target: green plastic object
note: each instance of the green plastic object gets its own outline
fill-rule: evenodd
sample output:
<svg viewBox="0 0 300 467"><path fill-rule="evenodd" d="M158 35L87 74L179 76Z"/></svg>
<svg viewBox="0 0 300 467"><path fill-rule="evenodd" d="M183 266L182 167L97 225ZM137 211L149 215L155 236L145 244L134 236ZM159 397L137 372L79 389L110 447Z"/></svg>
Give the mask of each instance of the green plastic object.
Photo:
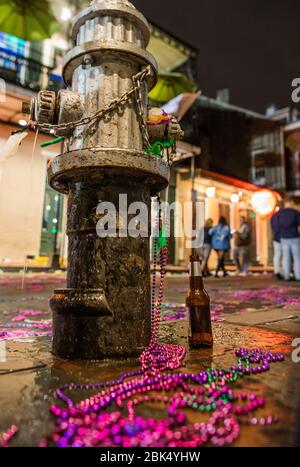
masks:
<svg viewBox="0 0 300 467"><path fill-rule="evenodd" d="M164 141L157 141L151 145L151 148L145 150L146 153L155 155L162 158L163 156L162 150L165 148L168 148L173 146L174 144L174 140L175 139L171 138Z"/></svg>
<svg viewBox="0 0 300 467"><path fill-rule="evenodd" d="M167 230L166 226L163 226L160 232L158 237L157 238L157 249L159 253L166 245L167 247L168 239L167 234Z"/></svg>
<svg viewBox="0 0 300 467"><path fill-rule="evenodd" d="M40 146L42 148L46 147L50 145L57 144L55 143L62 142L64 139L64 137L59 137L53 140L41 143Z"/></svg>

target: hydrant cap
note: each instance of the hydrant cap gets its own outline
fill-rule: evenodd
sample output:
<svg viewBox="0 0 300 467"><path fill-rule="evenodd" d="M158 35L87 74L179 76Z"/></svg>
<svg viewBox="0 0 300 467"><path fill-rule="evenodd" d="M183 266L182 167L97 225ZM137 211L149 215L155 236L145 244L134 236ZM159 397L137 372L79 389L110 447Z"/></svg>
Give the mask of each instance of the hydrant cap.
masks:
<svg viewBox="0 0 300 467"><path fill-rule="evenodd" d="M150 31L148 23L145 17L135 7L132 3L127 0L93 0L89 6L78 13L74 19L72 31L72 38L76 43L76 38L80 28L85 22L99 16L121 16L125 17L136 24L143 34L146 48L150 39Z"/></svg>
<svg viewBox="0 0 300 467"><path fill-rule="evenodd" d="M91 5L95 4L99 3L97 4L105 3L106 8L108 6L110 6L123 5L136 9L132 3L127 0L92 0Z"/></svg>

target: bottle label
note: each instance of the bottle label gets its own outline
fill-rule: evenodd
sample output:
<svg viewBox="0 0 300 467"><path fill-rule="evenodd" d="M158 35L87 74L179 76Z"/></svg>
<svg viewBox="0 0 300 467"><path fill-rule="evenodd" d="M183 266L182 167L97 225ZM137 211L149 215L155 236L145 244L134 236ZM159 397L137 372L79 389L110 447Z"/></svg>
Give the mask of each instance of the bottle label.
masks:
<svg viewBox="0 0 300 467"><path fill-rule="evenodd" d="M201 267L201 265L199 261L194 261L196 262L190 262L189 265L189 276L193 277L202 276Z"/></svg>
<svg viewBox="0 0 300 467"><path fill-rule="evenodd" d="M189 307L190 315L189 335L190 337L194 334L199 333L212 333L210 313L209 305L192 305Z"/></svg>

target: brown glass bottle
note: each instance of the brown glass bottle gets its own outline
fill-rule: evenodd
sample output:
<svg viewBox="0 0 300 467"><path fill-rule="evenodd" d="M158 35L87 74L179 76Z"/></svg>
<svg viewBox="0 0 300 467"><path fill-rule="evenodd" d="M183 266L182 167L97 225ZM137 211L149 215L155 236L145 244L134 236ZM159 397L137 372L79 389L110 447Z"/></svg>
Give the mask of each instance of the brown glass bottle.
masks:
<svg viewBox="0 0 300 467"><path fill-rule="evenodd" d="M201 270L199 256L193 253L190 257L190 266L189 271L190 289L186 301L186 305L189 310L189 333L188 340L190 348L209 348L213 346L213 341L210 310L210 301L209 296L204 287Z"/></svg>

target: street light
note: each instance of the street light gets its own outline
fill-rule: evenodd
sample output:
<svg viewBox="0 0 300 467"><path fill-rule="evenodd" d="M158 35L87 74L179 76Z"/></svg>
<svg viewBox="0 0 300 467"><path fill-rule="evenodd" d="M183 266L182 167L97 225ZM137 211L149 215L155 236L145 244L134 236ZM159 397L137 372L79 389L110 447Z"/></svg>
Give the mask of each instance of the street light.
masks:
<svg viewBox="0 0 300 467"><path fill-rule="evenodd" d="M71 17L72 14L70 9L66 7L65 6L62 10L60 17L62 21L69 21Z"/></svg>
<svg viewBox="0 0 300 467"><path fill-rule="evenodd" d="M277 199L274 193L268 190L259 190L253 194L251 200L251 204L255 212L260 215L264 217L264 216L268 216L273 213L276 207L277 203Z"/></svg>
<svg viewBox="0 0 300 467"><path fill-rule="evenodd" d="M233 204L237 204L240 200L240 196L238 194L234 193L233 195L232 193L230 200L231 198L231 203Z"/></svg>
<svg viewBox="0 0 300 467"><path fill-rule="evenodd" d="M216 187L212 186L211 186L206 189L206 196L209 198L214 198L216 194Z"/></svg>

